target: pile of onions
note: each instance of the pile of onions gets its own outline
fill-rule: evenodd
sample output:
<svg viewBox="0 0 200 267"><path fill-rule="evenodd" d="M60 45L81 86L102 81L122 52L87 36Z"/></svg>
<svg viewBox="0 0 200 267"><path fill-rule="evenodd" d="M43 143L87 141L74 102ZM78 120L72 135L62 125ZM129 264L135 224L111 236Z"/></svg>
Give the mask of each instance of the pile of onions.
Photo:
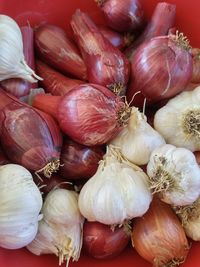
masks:
<svg viewBox="0 0 200 267"><path fill-rule="evenodd" d="M43 79L44 80L40 81L40 85L45 89L45 92L50 93L53 95L61 95L59 96L65 95L65 94L76 86L80 84L83 84L83 81L75 79L68 78L68 77L64 75L53 69L41 61L40 60L36 60L36 64L37 72Z"/></svg>
<svg viewBox="0 0 200 267"><path fill-rule="evenodd" d="M139 0L125 0L121 1L117 0L94 0L98 3L102 10L108 26L117 31L122 32L132 31L137 29L141 27L143 23L143 9L141 5Z"/></svg>
<svg viewBox="0 0 200 267"><path fill-rule="evenodd" d="M107 225L97 222L93 222L85 221L83 228L83 250L89 255L95 258L100 259L106 259L115 257L121 253L127 246L130 239L130 234L122 227L117 227L113 230L112 231L111 226Z"/></svg>
<svg viewBox="0 0 200 267"><path fill-rule="evenodd" d="M124 54L122 53L115 47L103 36L101 32L92 20L87 14L80 11L81 10L76 10L72 17L71 25L75 38L83 56L87 69L88 79L90 83L95 83L107 87L114 92L119 95L124 95L126 91L126 86L128 82L129 78L129 63Z"/></svg>
<svg viewBox="0 0 200 267"><path fill-rule="evenodd" d="M103 147L99 146L94 146L90 147L79 144L68 138L64 140L61 153L61 165L59 173L60 173L63 178L68 179L76 180L79 179L88 179L93 176L96 172L98 165L99 161L103 159L104 151Z"/></svg>
<svg viewBox="0 0 200 267"><path fill-rule="evenodd" d="M19 164L30 170L44 173L45 177L50 177L53 172L58 170L59 166L60 151L62 144L62 137L59 129L52 117L29 106L19 101L14 97L5 93L1 88L0 90L0 121L1 127L0 138L2 147L6 154L6 155L11 162Z"/></svg>
<svg viewBox="0 0 200 267"><path fill-rule="evenodd" d="M132 58L131 70L132 80L127 93L128 102L132 99L134 94L139 91L141 92L141 101L137 103L133 101L133 104L141 107L146 97L147 102L151 104L174 96L183 90L189 83L192 77L193 66L192 59L188 42L183 35L177 33L176 35L162 36L153 38L145 42L137 49Z"/></svg>
<svg viewBox="0 0 200 267"><path fill-rule="evenodd" d="M77 78L85 80L87 77L86 69L85 65L77 48L74 43L70 40L64 31L60 28L56 26L47 24L43 24L36 29L35 34L35 45L37 53L39 58L43 60L53 67L66 74L70 74Z"/></svg>
<svg viewBox="0 0 200 267"><path fill-rule="evenodd" d="M93 84L84 84L78 86L62 97L60 96L54 96L42 94L37 94L33 100L32 106L42 110L54 116L57 120L62 131L69 136L73 140L81 144L88 146L101 145L106 143L117 135L122 128L122 126L127 124L130 114L130 109L125 104L120 97L117 96L105 87Z"/></svg>

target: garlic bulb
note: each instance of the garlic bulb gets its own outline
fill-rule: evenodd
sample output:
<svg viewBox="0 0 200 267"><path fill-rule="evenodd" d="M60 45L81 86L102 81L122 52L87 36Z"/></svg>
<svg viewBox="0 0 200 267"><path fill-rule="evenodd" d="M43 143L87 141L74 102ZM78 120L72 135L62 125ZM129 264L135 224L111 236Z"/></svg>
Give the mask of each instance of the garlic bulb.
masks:
<svg viewBox="0 0 200 267"><path fill-rule="evenodd" d="M154 120L154 126L157 131L165 138L166 142L179 147L183 147L188 149L192 151L196 151L200 150L200 86L195 89L196 90L183 92L172 99L163 107L156 112Z"/></svg>
<svg viewBox="0 0 200 267"><path fill-rule="evenodd" d="M142 169L133 164L131 164L126 160L117 155L113 148L109 147L103 161L101 161L96 174L85 183L80 192L78 204L81 212L88 221L97 221L109 225L122 224L127 220L143 215L148 210L152 197L151 193L149 189L148 178Z"/></svg>
<svg viewBox="0 0 200 267"><path fill-rule="evenodd" d="M153 193L158 193L160 198L165 202L173 205L178 206L188 205L192 203L199 197L200 193L200 169L197 163L194 155L191 151L184 148L177 148L172 145L166 144L161 147L154 150L151 155L150 160L147 166L147 172Z"/></svg>
<svg viewBox="0 0 200 267"><path fill-rule="evenodd" d="M11 78L21 78L30 82L36 82L37 80L41 80L41 78L35 74L35 72L26 64L23 52L23 46L22 35L19 27L15 21L11 17L4 15L0 15L0 81L5 80Z"/></svg>
<svg viewBox="0 0 200 267"><path fill-rule="evenodd" d="M151 152L156 148L166 143L163 137L150 126L147 122L146 116L142 113L136 108L132 106L131 116L130 116L128 124L110 143L111 144L119 148L121 152L127 159L135 164L139 165L143 165L148 163L150 156Z"/></svg>
<svg viewBox="0 0 200 267"><path fill-rule="evenodd" d="M79 258L82 245L82 230L84 219L80 213L78 207L78 193L64 189L55 189L50 192L45 199L44 204L42 210L43 216L43 220L39 224L39 229L37 234L35 238L32 243L27 246L28 250L37 255L46 254L54 254L59 257L59 265L65 260L67 261L67 266L71 258L77 261Z"/></svg>
<svg viewBox="0 0 200 267"><path fill-rule="evenodd" d="M23 167L19 165L13 164L8 164L6 165L0 166L0 247L11 249L15 249L23 247L27 245L35 238L38 228L38 221L42 217L39 215L42 205L42 198L39 190L33 181L32 177L30 172Z"/></svg>
<svg viewBox="0 0 200 267"><path fill-rule="evenodd" d="M173 207L176 213L180 219L184 228L186 235L190 238L196 241L200 241L200 199L199 197L193 204L186 206Z"/></svg>

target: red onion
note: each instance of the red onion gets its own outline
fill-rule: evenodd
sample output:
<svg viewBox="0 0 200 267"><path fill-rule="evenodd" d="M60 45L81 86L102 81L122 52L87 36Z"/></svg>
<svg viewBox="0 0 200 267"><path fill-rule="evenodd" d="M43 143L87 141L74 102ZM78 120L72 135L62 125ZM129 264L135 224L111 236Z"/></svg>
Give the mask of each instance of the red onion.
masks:
<svg viewBox="0 0 200 267"><path fill-rule="evenodd" d="M69 139L65 139L62 148L60 160L61 160L61 166L59 174L66 179L88 179L94 175L98 167L98 164L100 160L102 160L104 153L105 153L103 148L99 146L90 147L79 144Z"/></svg>
<svg viewBox="0 0 200 267"><path fill-rule="evenodd" d="M129 58L130 62L132 58L135 51L137 47L145 41L158 36L167 35L169 31L174 25L176 13L176 5L164 2L158 2L156 6L153 13L151 18L145 29L141 35L139 37L125 52L126 56Z"/></svg>
<svg viewBox="0 0 200 267"><path fill-rule="evenodd" d="M19 164L32 171L42 171L48 178L53 171L57 171L59 164L60 151L62 143L61 133L56 123L49 115L36 110L29 106L20 102L12 96L7 94L2 90L0 90L0 120L1 130L0 134L1 144L7 156L11 161L11 162Z"/></svg>
<svg viewBox="0 0 200 267"><path fill-rule="evenodd" d="M185 40L181 34L166 36L156 37L147 41L137 49L132 59L131 73L132 75L132 82L128 90L127 95L128 101L130 101L136 92L140 91L142 96L147 99L148 103L152 103L175 96L175 95L184 90L184 89L190 81L192 76L192 57L189 48L188 41ZM134 99L133 104L141 106L142 103L136 103Z"/></svg>
<svg viewBox="0 0 200 267"><path fill-rule="evenodd" d="M200 83L200 49L198 48L194 48L192 49L193 63L193 73L191 82L194 83Z"/></svg>
<svg viewBox="0 0 200 267"><path fill-rule="evenodd" d="M48 64L65 74L70 74L84 81L87 77L86 71L86 67L77 48L73 42L68 38L66 34L62 29L58 27L53 25L43 24L36 29L35 34L35 43L36 49L38 56Z"/></svg>
<svg viewBox="0 0 200 267"><path fill-rule="evenodd" d="M105 86L112 90L118 94L124 94L126 89L126 85L128 81L129 77L129 63L125 56L105 38L97 27L87 14L77 10L72 18L71 25L76 39L85 61L87 68L88 78L89 82Z"/></svg>
<svg viewBox="0 0 200 267"><path fill-rule="evenodd" d="M39 60L37 60L36 63L37 72L39 76L43 78L43 81L40 82L41 86L44 88L47 93L51 93L53 95L59 95L61 96L65 94L76 86L80 84L83 84L84 82L79 80L71 79L58 72Z"/></svg>
<svg viewBox="0 0 200 267"><path fill-rule="evenodd" d="M4 151L3 151L1 147L0 148L0 165L4 165L10 163L10 162L6 156Z"/></svg>
<svg viewBox="0 0 200 267"><path fill-rule="evenodd" d="M91 222L85 221L83 228L83 249L86 253L95 258L100 259L106 259L115 257L121 253L127 246L130 239L130 235L126 233L123 227L119 228L116 227L114 230L111 230L111 226L102 224L103 223L95 222Z"/></svg>
<svg viewBox="0 0 200 267"><path fill-rule="evenodd" d="M117 47L121 51L125 49L125 47L128 47L134 39L134 36L130 34L127 34L123 35L115 31L110 29L107 27L103 26L99 26L99 29L100 31L103 35L113 46Z"/></svg>
<svg viewBox="0 0 200 267"><path fill-rule="evenodd" d="M32 84L27 81L24 80L19 78L14 78L12 79L5 80L0 83L0 84L6 92L7 92L19 98L28 94L31 88L35 88L37 87L37 83ZM34 48L33 39L33 29L29 26L24 26L20 28L21 30L23 42L23 51L25 59L27 64L31 69L35 70Z"/></svg>
<svg viewBox="0 0 200 267"><path fill-rule="evenodd" d="M145 215L141 217L134 220L133 225L132 241L134 248L143 258L152 263L154 267L177 266L184 261L187 255L189 248L188 242L183 228L178 218L172 210L170 206L156 198L152 202L149 209Z"/></svg>
<svg viewBox="0 0 200 267"><path fill-rule="evenodd" d="M35 96L33 100L33 106L51 114L57 119L61 129L66 134L72 139L77 142L84 145L91 146L104 144L114 137L128 121L130 114L130 109L122 102L121 98L113 94L111 91L104 87L93 84L86 84L84 85L80 85L69 92L63 97L40 94Z"/></svg>
<svg viewBox="0 0 200 267"><path fill-rule="evenodd" d="M117 31L122 32L132 31L137 29L140 28L143 23L143 9L141 5L139 0L122 0L124 1L118 0L94 0L98 3L102 10L104 14L108 26Z"/></svg>

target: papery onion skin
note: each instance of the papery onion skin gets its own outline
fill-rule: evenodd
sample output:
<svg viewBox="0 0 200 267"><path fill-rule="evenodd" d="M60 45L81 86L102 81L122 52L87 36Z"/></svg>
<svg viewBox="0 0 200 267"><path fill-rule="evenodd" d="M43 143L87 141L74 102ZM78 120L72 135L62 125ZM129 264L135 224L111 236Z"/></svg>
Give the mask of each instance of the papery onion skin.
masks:
<svg viewBox="0 0 200 267"><path fill-rule="evenodd" d="M103 12L108 26L117 31L122 32L133 31L141 27L143 23L143 9L139 0L125 0L121 1L117 0L104 0L102 5L101 8Z"/></svg>
<svg viewBox="0 0 200 267"><path fill-rule="evenodd" d="M160 37L155 37L141 45L136 51L132 59L131 70L132 80L127 92L127 98L130 102L135 93L139 91L141 92L140 96L142 96L143 100L135 104L139 105L137 106L142 106L144 99L146 98L148 104L150 104L161 101L163 99L167 99L174 96L183 90L189 83L191 79L192 75L192 57L190 52L186 49L182 47L174 41L175 36L164 36ZM135 98L132 104L136 103L135 102Z"/></svg>
<svg viewBox="0 0 200 267"><path fill-rule="evenodd" d="M130 239L130 234L126 233L123 227L119 228L116 226L114 230L111 230L111 226L107 225L97 222L91 222L85 221L83 227L83 248L84 252L96 259L106 259L113 258L117 256L126 248L128 244Z"/></svg>
<svg viewBox="0 0 200 267"><path fill-rule="evenodd" d="M37 72L43 79L44 80L40 82L40 85L44 88L47 93L51 93L53 95L60 96L65 95L68 91L72 90L75 86L85 83L83 81L69 78L66 76L53 69L41 61L37 59L36 64Z"/></svg>
<svg viewBox="0 0 200 267"><path fill-rule="evenodd" d="M61 165L59 173L63 178L68 179L76 180L79 179L88 179L94 175L98 167L98 164L100 160L102 160L103 156L105 152L102 146L94 146L90 147L79 144L68 138L64 140L61 153Z"/></svg>
<svg viewBox="0 0 200 267"><path fill-rule="evenodd" d="M117 135L117 134L121 129L122 125L119 121L118 115L124 106L124 104L121 99L121 98L113 94L111 91L104 87L98 85L92 84L84 84L86 85L81 85L75 88L66 94L61 101L59 105L58 112L58 120L60 127L64 133L68 135L72 139L77 142L81 144L89 146L100 145L107 143L110 139Z"/></svg>
<svg viewBox="0 0 200 267"><path fill-rule="evenodd" d="M50 161L59 160L62 143L62 137L59 129L55 121L49 115L36 110L25 104L20 102L12 96L7 94L2 90L0 90L0 118L1 130L0 135L2 147L11 162L19 164L32 171L38 171L46 166Z"/></svg>
<svg viewBox="0 0 200 267"><path fill-rule="evenodd" d="M129 80L130 68L129 62L121 51L115 47L103 36L98 28L87 14L80 11L81 10L77 10L72 17L71 24L75 38L83 56L87 69L88 79L90 83L93 83L108 87L117 94L124 95L126 90L126 86ZM117 90L114 86L120 84L120 88Z"/></svg>
<svg viewBox="0 0 200 267"><path fill-rule="evenodd" d="M147 213L141 217L134 220L133 224L132 241L135 250L145 259L150 262L156 267L167 266L173 260L179 262L179 263L184 261L187 255L189 249L189 245L183 228L180 222L170 206L156 198L154 198Z"/></svg>
<svg viewBox="0 0 200 267"><path fill-rule="evenodd" d="M2 81L0 83L4 90L9 93L19 98L20 97L27 95L30 91L31 88L35 88L37 87L37 83L31 83L20 78L11 78L13 79L9 79ZM35 70L34 46L34 44L33 40L34 38L34 33L32 28L29 26L24 26L20 28L22 34L23 44L23 49L24 57L28 66L33 70Z"/></svg>
<svg viewBox="0 0 200 267"><path fill-rule="evenodd" d="M194 48L192 49L193 63L193 71L192 78L191 82L194 83L198 84L199 82L200 84L200 49L198 48Z"/></svg>
<svg viewBox="0 0 200 267"><path fill-rule="evenodd" d="M66 74L70 74L79 79L84 80L87 78L87 73L86 67L78 49L73 42L69 39L64 31L60 28L56 26L47 24L40 25L35 31L35 45L37 53L40 59L44 60L47 63L53 67Z"/></svg>
<svg viewBox="0 0 200 267"><path fill-rule="evenodd" d="M170 29L174 26L176 13L176 5L164 2L158 2L156 6L150 20L142 33L138 38L138 39L134 41L132 45L125 50L125 54L129 59L131 61L137 47L144 42L154 37L166 35L168 34Z"/></svg>

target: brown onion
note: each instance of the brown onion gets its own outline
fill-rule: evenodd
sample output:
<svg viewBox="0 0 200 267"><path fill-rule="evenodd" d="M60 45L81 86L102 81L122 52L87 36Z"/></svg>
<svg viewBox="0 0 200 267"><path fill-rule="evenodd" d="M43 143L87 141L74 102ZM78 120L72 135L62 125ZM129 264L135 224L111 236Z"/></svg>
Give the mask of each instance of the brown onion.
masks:
<svg viewBox="0 0 200 267"><path fill-rule="evenodd" d="M50 94L60 96L65 95L65 94L76 86L84 83L83 81L69 78L55 70L50 67L41 61L40 60L36 60L36 66L38 75L44 79L41 82L40 80L40 85L44 88L47 93L52 93Z"/></svg>
<svg viewBox="0 0 200 267"><path fill-rule="evenodd" d="M98 28L87 14L80 11L81 10L76 10L72 18L71 23L72 28L76 39L83 56L87 69L88 78L89 82L105 86L111 90L118 94L124 95L126 90L126 85L129 79L129 63L125 56L104 37Z"/></svg>
<svg viewBox="0 0 200 267"><path fill-rule="evenodd" d="M122 32L132 31L137 29L141 27L143 23L143 9L139 0L95 0L99 5L104 14L104 16L108 25L108 26L117 31Z"/></svg>
<svg viewBox="0 0 200 267"><path fill-rule="evenodd" d="M37 53L40 59L44 60L48 64L65 74L70 74L79 79L84 80L87 78L86 67L80 54L78 49L72 41L68 37L64 31L60 28L56 26L47 24L40 25L35 31L35 45Z"/></svg>
<svg viewBox="0 0 200 267"><path fill-rule="evenodd" d="M1 144L7 156L11 162L19 164L30 170L38 172L42 172L49 178L53 172L58 170L59 164L60 153L62 142L62 137L59 129L52 117L29 106L17 100L16 98L9 95L0 88L0 120L1 130L0 134Z"/></svg>
<svg viewBox="0 0 200 267"><path fill-rule="evenodd" d="M193 63L193 73L191 82L194 83L200 83L200 49L198 48L194 48L192 49Z"/></svg>
<svg viewBox="0 0 200 267"><path fill-rule="evenodd" d="M94 175L98 167L98 164L100 160L102 160L103 156L105 152L102 146L94 146L90 147L79 144L68 138L64 140L61 153L61 167L59 172L63 178L76 180L77 179L88 179Z"/></svg>
<svg viewBox="0 0 200 267"><path fill-rule="evenodd" d="M106 259L115 257L121 253L127 246L130 239L130 234L129 234L125 231L123 227L119 228L117 227L116 226L114 230L111 230L111 226L102 224L103 223L95 222L90 222L86 221L84 222L83 231L83 250L89 255L95 258L100 259Z"/></svg>
<svg viewBox="0 0 200 267"><path fill-rule="evenodd" d="M132 242L135 249L143 258L152 263L154 267L174 266L178 265L184 261L188 253L189 245L183 228L179 220L169 205L156 198L155 197L151 204L149 209L145 215L140 218L135 219L133 223Z"/></svg>
<svg viewBox="0 0 200 267"><path fill-rule="evenodd" d="M130 101L136 92L140 91L143 101L137 102L134 98L133 105L141 106L145 98L149 104L151 104L174 96L185 89L185 88L190 82L192 75L192 57L189 48L188 42L180 33L175 35L165 36L152 38L141 45L136 51L132 59L131 70L132 80L129 88L127 94L128 101Z"/></svg>

